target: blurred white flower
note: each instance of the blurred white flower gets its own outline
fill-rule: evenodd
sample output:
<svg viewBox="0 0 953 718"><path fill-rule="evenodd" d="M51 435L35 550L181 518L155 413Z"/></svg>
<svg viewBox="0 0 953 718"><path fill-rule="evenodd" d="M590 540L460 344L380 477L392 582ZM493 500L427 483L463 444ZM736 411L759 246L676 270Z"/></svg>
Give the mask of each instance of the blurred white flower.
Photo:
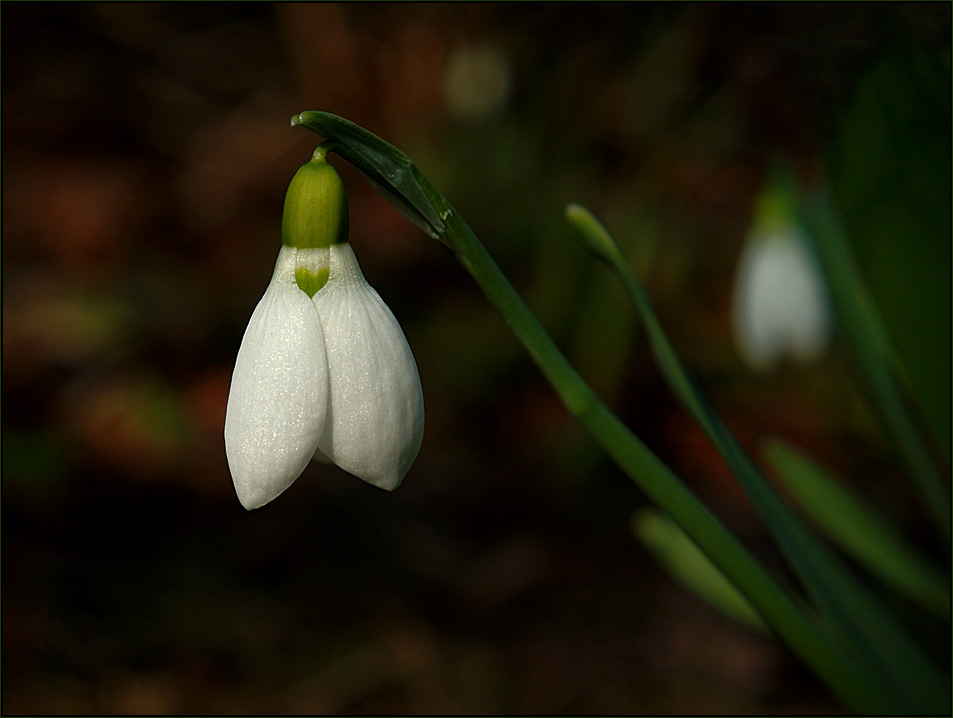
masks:
<svg viewBox="0 0 953 718"><path fill-rule="evenodd" d="M444 95L447 106L452 114L468 120L481 120L490 116L504 105L510 94L511 76L510 63L502 50L492 45L461 45L453 50L444 72Z"/></svg>
<svg viewBox="0 0 953 718"><path fill-rule="evenodd" d="M764 371L772 368L787 354L802 363L819 359L829 342L831 320L827 294L820 272L807 240L799 228L779 212L777 203L768 198L748 235L740 260L735 290L733 311L736 343L743 359L753 368Z"/></svg>
<svg viewBox="0 0 953 718"><path fill-rule="evenodd" d="M414 358L397 320L364 277L346 237L347 210L339 177L316 151L315 158L296 175L287 195L282 230L284 241L269 286L250 319L235 364L227 406L224 434L227 458L238 498L246 509L255 509L273 500L296 480L312 458L327 458L345 470L385 490L396 489L414 461L421 445L424 421L422 390Z"/></svg>

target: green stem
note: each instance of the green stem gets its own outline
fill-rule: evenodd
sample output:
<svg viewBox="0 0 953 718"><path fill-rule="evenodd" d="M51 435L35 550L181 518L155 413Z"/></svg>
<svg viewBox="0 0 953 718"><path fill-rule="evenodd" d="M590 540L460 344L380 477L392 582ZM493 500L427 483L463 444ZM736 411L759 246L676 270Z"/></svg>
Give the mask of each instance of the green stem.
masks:
<svg viewBox="0 0 953 718"><path fill-rule="evenodd" d="M564 356L468 226L457 213L450 211L445 219L451 246L460 261L510 326L556 391L567 408L589 431L606 452L656 504L668 512L672 517L750 601L777 633L831 688L845 703L858 712L881 712L892 700L876 686L871 686L858 679L851 667L852 663L832 642L800 605L774 580L735 537L697 498L672 471L605 406Z"/></svg>
<svg viewBox="0 0 953 718"><path fill-rule="evenodd" d="M896 694L880 681L872 679L857 655L836 640L837 631L804 608L805 604L779 585L692 492L604 405L566 359L464 221L403 152L353 122L326 112L306 111L294 116L292 122L341 143L334 151L361 170L383 196L432 237L449 247L509 324L571 413L590 431L597 442L656 504L669 514L748 599L784 641L819 675L846 705L859 712L904 712Z"/></svg>

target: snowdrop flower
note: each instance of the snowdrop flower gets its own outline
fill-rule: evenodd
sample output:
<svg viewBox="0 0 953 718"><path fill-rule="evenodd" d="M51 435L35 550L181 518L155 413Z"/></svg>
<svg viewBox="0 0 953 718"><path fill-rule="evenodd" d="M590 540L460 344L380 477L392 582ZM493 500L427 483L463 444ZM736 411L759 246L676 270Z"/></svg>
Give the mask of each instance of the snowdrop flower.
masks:
<svg viewBox="0 0 953 718"><path fill-rule="evenodd" d="M740 261L735 290L733 311L736 342L743 359L756 370L769 370L785 355L792 355L797 361L808 362L817 359L827 346L830 330L830 310L822 278L805 236L789 217L790 213L782 196L768 191L759 204L754 224L747 238Z"/></svg>
<svg viewBox="0 0 953 718"><path fill-rule="evenodd" d="M298 169L286 196L282 222L282 244L270 284L250 319L235 364L226 412L224 435L228 463L239 500L248 511L275 499L297 479L312 458L330 461L367 482L387 490L396 489L414 461L421 445L424 421L422 390L414 357L396 318L365 279L347 239L348 226L346 198L340 176L325 160L327 149L319 146L310 162Z"/></svg>

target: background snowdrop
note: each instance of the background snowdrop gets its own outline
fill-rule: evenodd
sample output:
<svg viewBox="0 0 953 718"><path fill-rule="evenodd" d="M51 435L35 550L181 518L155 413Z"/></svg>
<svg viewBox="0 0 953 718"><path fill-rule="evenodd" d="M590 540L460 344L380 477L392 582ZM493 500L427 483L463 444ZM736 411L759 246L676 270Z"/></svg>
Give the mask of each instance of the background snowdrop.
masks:
<svg viewBox="0 0 953 718"><path fill-rule="evenodd" d="M768 371L786 354L803 363L817 359L826 348L830 331L830 313L826 292L818 267L803 232L785 215L783 200L769 192L760 202L754 224L746 240L739 263L733 305L735 339L741 356L752 368Z"/></svg>

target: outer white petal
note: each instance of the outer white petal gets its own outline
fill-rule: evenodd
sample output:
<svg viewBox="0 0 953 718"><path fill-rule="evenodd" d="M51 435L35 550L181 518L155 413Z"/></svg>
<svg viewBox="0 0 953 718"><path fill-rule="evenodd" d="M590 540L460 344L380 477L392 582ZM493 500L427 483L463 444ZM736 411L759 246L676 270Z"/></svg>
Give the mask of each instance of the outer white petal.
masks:
<svg viewBox="0 0 953 718"><path fill-rule="evenodd" d="M322 329L313 302L295 283L295 249L282 246L272 280L250 319L236 360L227 406L224 432L227 459L239 500L246 509L258 508L277 497L297 479L315 451L326 421L328 373Z"/></svg>
<svg viewBox="0 0 953 718"><path fill-rule="evenodd" d="M734 323L737 343L743 357L756 369L769 369L787 352L804 361L816 358L826 346L829 332L829 319L826 298L818 271L802 237L792 228L777 236L768 237L755 233L746 243L740 262L734 301Z"/></svg>
<svg viewBox="0 0 953 718"><path fill-rule="evenodd" d="M366 282L350 244L331 244L329 281L313 298L324 329L328 358L330 385L329 415L319 445L320 451L341 468L381 488L392 490L398 486L416 458L422 440L424 421L422 390L414 357L397 320L373 288Z"/></svg>

